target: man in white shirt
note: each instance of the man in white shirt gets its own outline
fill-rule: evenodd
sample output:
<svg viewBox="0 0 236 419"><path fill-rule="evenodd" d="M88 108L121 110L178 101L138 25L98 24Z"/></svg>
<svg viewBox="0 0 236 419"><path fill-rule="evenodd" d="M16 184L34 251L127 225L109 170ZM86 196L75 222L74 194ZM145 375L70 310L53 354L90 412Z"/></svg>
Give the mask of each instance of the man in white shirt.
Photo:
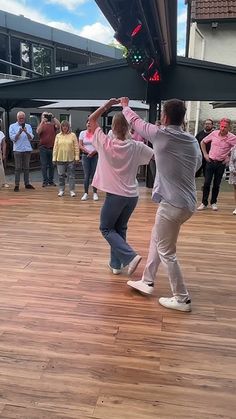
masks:
<svg viewBox="0 0 236 419"><path fill-rule="evenodd" d="M128 281L128 285L144 294L150 295L153 291L157 270L161 262L166 267L168 274L173 297L169 298L160 298L159 303L165 307L181 311L191 311L191 300L183 279L176 255L176 245L181 225L191 217L195 210L196 202L196 195L195 174L201 165L202 157L197 140L190 134L184 131L181 127L183 123L186 110L183 101L173 99L165 102L162 116L161 127L144 121L128 107L129 99L124 97L120 99L124 115L129 124L144 138L153 144L153 147L157 169L153 191L153 200L159 204L152 232L148 258L141 281Z"/></svg>
<svg viewBox="0 0 236 419"><path fill-rule="evenodd" d="M23 170L24 176L24 183L26 189L36 189L29 183L29 169L31 153L32 149L31 142L34 138L31 125L25 123L25 113L20 110L17 114L17 122L10 125L9 130L9 134L10 138L13 143L13 148L15 164L15 186L14 191L17 192L19 191L20 179L21 170Z"/></svg>

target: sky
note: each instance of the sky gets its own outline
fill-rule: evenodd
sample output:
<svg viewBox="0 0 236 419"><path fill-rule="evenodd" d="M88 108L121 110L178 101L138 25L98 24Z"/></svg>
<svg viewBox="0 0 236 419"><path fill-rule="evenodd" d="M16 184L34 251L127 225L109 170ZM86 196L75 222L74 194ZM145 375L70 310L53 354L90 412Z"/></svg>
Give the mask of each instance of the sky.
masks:
<svg viewBox="0 0 236 419"><path fill-rule="evenodd" d="M113 36L114 32L96 4L95 0L42 0L38 1L34 0L0 0L0 10L18 15L22 15L34 21L46 24L50 26L94 40L102 43L109 44L114 41ZM178 40L177 49L179 55L184 55L185 30L186 14L186 7L183 0L178 0Z"/></svg>

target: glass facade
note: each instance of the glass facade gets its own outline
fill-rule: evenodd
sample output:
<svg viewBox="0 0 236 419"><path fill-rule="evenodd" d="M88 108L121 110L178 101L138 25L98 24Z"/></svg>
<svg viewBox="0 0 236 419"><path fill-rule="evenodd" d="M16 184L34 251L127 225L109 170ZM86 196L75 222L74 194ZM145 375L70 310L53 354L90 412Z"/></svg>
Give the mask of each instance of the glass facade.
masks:
<svg viewBox="0 0 236 419"><path fill-rule="evenodd" d="M0 33L0 58L3 60L8 61L8 39L7 35L3 34ZM0 62L0 73L7 73L8 71L8 67L7 65Z"/></svg>
<svg viewBox="0 0 236 419"><path fill-rule="evenodd" d="M109 58L99 54L92 53L86 50L78 49L68 46L64 46L60 44L51 44L45 40L45 45L40 42L37 42L36 38L26 39L15 34L0 33L0 58L6 61L10 62L15 65L5 64L0 62L0 72L7 74L11 74L22 77L33 77L34 74L26 70L31 70L44 76L52 74L56 72L72 70L84 65L91 65L99 62L108 60Z"/></svg>

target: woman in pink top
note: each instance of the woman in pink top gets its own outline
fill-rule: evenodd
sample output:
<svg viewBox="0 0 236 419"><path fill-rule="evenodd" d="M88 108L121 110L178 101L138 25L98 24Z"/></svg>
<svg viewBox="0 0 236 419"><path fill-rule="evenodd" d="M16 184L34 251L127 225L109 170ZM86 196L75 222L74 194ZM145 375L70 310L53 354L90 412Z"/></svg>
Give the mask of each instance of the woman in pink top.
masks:
<svg viewBox="0 0 236 419"><path fill-rule="evenodd" d="M92 143L93 138L93 134L91 130L89 119L86 124L87 129L80 132L79 139L79 147L82 152L82 163L84 174L84 194L80 200L85 201L90 197L88 195L90 179L92 180L96 169L98 157L97 152ZM96 201L98 200L97 188L93 186L93 200Z"/></svg>
<svg viewBox="0 0 236 419"><path fill-rule="evenodd" d="M89 118L89 122L93 133L93 144L98 152L98 162L92 185L107 193L101 212L100 225L100 229L104 237L109 244L111 249L110 260L108 266L114 274L120 274L122 267L128 266L128 275L132 274L141 260L141 256L137 254L127 242L126 239L127 228L129 219L137 204L138 198L138 184L136 178L137 172L140 165L148 164L153 154L153 150L141 142L137 142L129 139L129 126L121 112L114 115L112 122L112 130L114 138L105 135L100 127L97 123L98 118L113 105L119 103L119 99L110 99L106 104L95 111Z"/></svg>

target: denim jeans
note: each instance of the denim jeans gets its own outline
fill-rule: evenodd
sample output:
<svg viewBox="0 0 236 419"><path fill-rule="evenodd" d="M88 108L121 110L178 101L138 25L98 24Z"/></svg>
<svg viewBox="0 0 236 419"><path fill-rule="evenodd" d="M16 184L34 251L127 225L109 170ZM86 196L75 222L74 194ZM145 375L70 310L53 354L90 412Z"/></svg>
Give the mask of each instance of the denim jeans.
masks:
<svg viewBox="0 0 236 419"><path fill-rule="evenodd" d="M208 198L209 196L212 179L213 179L213 184L211 198L211 202L210 200L211 205L217 203L217 199L219 192L221 181L225 170L225 166L226 165L221 162L216 161L206 162L205 176L205 180L203 188L203 194L202 203L207 206L208 204Z"/></svg>
<svg viewBox="0 0 236 419"><path fill-rule="evenodd" d="M128 265L137 254L126 241L127 225L128 221L136 206L138 201L138 197L125 197L107 193L101 212L100 225L100 231L111 247L110 262L110 266L115 269L120 269L122 265L124 266Z"/></svg>
<svg viewBox="0 0 236 419"><path fill-rule="evenodd" d="M46 184L51 184L53 183L54 175L54 167L52 161L52 156L53 150L45 147L44 146L40 146L40 157L41 167L43 179L43 183Z"/></svg>
<svg viewBox="0 0 236 419"><path fill-rule="evenodd" d="M85 193L88 193L90 180L92 181L93 178L95 173L97 164L98 156L97 154L92 157L89 157L85 154L83 154L82 157L82 163L84 174L84 189ZM93 187L93 192L95 193L97 192L97 188Z"/></svg>
<svg viewBox="0 0 236 419"><path fill-rule="evenodd" d="M65 180L68 175L69 189L70 191L74 191L75 189L75 163L73 162L57 162L57 168L59 180L59 190L65 191Z"/></svg>
<svg viewBox="0 0 236 419"><path fill-rule="evenodd" d="M24 152L16 152L15 150L14 154L15 166L15 185L18 186L19 186L20 182L20 175L22 170L23 170L24 176L24 181L25 185L28 185L29 183L29 165L30 161L31 153L30 151Z"/></svg>
<svg viewBox="0 0 236 419"><path fill-rule="evenodd" d="M174 296L181 302L185 301L189 298L189 294L185 285L178 261L176 255L176 245L181 225L191 217L193 213L189 210L185 208L177 208L166 202L160 202L156 215L155 223L152 230L149 251L147 262L143 273L142 280L147 283L154 283L158 268L161 262L167 270L171 289Z"/></svg>

